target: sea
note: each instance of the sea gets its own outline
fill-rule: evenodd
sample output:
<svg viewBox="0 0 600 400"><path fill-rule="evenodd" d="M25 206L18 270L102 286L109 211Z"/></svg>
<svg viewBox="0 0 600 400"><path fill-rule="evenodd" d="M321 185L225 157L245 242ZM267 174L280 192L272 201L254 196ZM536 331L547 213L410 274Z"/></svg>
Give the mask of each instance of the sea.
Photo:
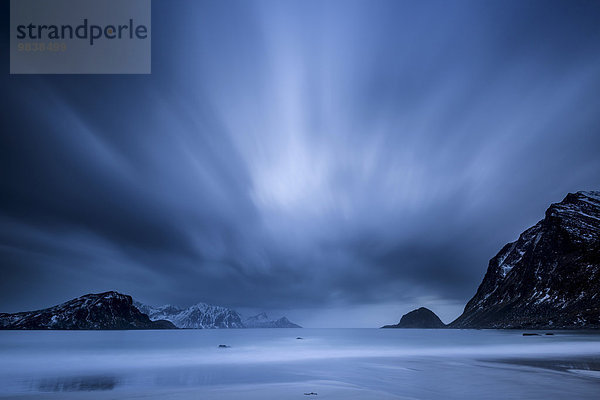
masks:
<svg viewBox="0 0 600 400"><path fill-rule="evenodd" d="M225 330L89 331L0 331L0 399L165 399L169 400L212 399L461 399L600 399L600 333L573 331L366 329L229 329Z"/></svg>

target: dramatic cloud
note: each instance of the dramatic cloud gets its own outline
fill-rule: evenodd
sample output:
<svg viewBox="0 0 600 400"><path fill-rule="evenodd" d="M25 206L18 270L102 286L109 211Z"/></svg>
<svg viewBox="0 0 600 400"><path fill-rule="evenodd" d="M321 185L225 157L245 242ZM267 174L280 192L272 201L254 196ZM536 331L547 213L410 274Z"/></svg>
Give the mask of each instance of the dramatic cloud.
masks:
<svg viewBox="0 0 600 400"><path fill-rule="evenodd" d="M546 207L571 191L600 188L600 6L593 2L515 2L283 1L153 1L153 63L151 76L8 76L6 59L0 85L2 92L0 151L0 256L3 278L0 282L0 312L48 306L84 293L116 289L153 304L170 303L185 305L201 301L244 309L281 312L308 326L366 326L393 321L412 306L431 305L447 321L454 317L479 284L489 259L507 242L541 218Z"/></svg>

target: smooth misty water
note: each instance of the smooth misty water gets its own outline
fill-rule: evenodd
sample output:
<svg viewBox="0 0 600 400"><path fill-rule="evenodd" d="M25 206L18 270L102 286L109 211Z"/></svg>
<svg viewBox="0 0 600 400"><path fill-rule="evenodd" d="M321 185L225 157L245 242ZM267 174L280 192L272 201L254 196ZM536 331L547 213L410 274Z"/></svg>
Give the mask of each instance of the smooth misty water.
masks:
<svg viewBox="0 0 600 400"><path fill-rule="evenodd" d="M419 330L334 329L260 329L252 330L104 331L0 331L0 398L99 399L151 398L180 399L233 399L237 398L284 399L304 398L355 399L412 398L421 399L599 399L600 393L600 335L591 333L556 332L554 336L523 337L520 331ZM305 392L318 392L317 396L304 396ZM218 348L221 343L232 347Z"/></svg>

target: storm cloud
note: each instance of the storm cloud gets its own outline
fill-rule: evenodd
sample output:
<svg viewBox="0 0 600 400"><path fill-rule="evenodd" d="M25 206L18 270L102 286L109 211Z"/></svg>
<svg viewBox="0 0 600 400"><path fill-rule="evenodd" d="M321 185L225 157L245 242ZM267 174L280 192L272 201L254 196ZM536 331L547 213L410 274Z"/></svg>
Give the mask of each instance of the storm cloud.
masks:
<svg viewBox="0 0 600 400"><path fill-rule="evenodd" d="M0 147L0 308L4 313L48 306L90 292L118 289L148 303L187 305L201 301L243 309L285 313L307 326L363 326L393 322L412 306L430 305L446 320L455 317L477 288L490 259L503 245L542 218L547 206L574 191L600 188L600 6L597 2L361 1L152 1L152 75L9 76L6 51L1 80L2 100Z"/></svg>

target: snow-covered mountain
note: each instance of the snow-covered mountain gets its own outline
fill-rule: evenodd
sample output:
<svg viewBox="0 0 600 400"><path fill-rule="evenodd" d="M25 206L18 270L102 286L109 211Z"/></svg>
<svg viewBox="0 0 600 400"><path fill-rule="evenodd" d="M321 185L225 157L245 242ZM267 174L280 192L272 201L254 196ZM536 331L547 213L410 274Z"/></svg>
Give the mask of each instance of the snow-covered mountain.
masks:
<svg viewBox="0 0 600 400"><path fill-rule="evenodd" d="M267 315L263 313L243 319L241 315L236 311L225 307L210 305L203 303L197 304L184 309L170 305L158 306L150 306L136 301L134 304L141 312L147 314L151 320L166 320L172 322L177 328L198 329L217 329L240 328L300 328L300 326L291 322L285 317L274 320L270 320Z"/></svg>
<svg viewBox="0 0 600 400"><path fill-rule="evenodd" d="M243 322L246 328L300 328L302 327L289 321L286 317L282 317L278 319L274 320L269 319L266 313L264 312L257 315L246 318Z"/></svg>
<svg viewBox="0 0 600 400"><path fill-rule="evenodd" d="M199 303L184 309L169 305L159 306L157 307L146 305L136 301L134 304L141 312L147 314L151 320L167 320L171 322L178 328L195 329L213 329L236 328L244 328L240 315L234 310L224 307Z"/></svg>
<svg viewBox="0 0 600 400"><path fill-rule="evenodd" d="M517 241L507 244L490 262L485 276L475 296L468 302L462 315L449 326L454 328L600 328L600 191L569 193L562 202L550 205L545 214L545 218L521 234Z"/></svg>
<svg viewBox="0 0 600 400"><path fill-rule="evenodd" d="M136 329L174 329L175 327L172 323L163 320L151 321L148 316L140 312L137 308L133 306L131 297L112 291L103 293L85 295L56 306L40 310L10 314L0 313L0 329L45 329L68 330Z"/></svg>

